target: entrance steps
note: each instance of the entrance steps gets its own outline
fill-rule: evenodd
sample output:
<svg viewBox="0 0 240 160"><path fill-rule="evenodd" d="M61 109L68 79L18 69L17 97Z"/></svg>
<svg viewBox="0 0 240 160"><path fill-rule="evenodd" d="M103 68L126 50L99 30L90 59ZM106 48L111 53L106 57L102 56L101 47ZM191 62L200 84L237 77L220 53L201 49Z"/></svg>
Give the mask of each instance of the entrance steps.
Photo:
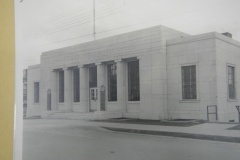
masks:
<svg viewBox="0 0 240 160"><path fill-rule="evenodd" d="M100 120L105 119L118 118L122 118L122 113L120 112L110 112L106 111L90 112L72 112L56 111L52 111L50 112L46 112L42 113L41 117L47 119L61 119L84 120Z"/></svg>
<svg viewBox="0 0 240 160"><path fill-rule="evenodd" d="M48 114L43 117L43 118L50 119L69 119L84 120L93 120L94 118L94 114L90 112L85 113L75 112L52 112Z"/></svg>

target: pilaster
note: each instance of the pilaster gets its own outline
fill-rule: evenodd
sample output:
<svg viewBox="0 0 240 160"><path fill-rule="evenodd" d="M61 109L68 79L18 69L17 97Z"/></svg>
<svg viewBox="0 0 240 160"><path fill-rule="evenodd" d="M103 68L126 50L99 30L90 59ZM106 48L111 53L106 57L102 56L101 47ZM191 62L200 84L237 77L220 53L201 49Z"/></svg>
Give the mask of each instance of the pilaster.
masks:
<svg viewBox="0 0 240 160"><path fill-rule="evenodd" d="M120 59L119 60L115 60L117 67L117 101L119 109L124 113L126 112L126 62L125 62Z"/></svg>
<svg viewBox="0 0 240 160"><path fill-rule="evenodd" d="M106 68L105 64L100 63L96 63L97 67L97 81L98 95L97 110L97 111L101 111L101 87L103 87L103 85L106 89L106 77L105 79L106 75L106 71L105 67ZM106 95L105 96L106 98Z"/></svg>
<svg viewBox="0 0 240 160"><path fill-rule="evenodd" d="M80 77L80 107L86 112L90 112L89 105L89 91L88 76L88 68L86 68L88 67L78 66L80 74L79 73Z"/></svg>
<svg viewBox="0 0 240 160"><path fill-rule="evenodd" d="M51 92L51 110L57 110L57 99L58 95L57 97L58 92L57 87L58 83L57 78L57 72L53 70L52 69L51 74L50 78L51 78L50 84L51 88L50 86Z"/></svg>

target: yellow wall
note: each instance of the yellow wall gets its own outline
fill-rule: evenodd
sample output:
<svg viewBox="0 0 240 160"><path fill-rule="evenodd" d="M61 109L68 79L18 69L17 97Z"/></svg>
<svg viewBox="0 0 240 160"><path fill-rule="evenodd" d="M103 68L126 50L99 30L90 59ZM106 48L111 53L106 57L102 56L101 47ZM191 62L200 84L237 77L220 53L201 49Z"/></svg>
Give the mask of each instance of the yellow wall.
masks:
<svg viewBox="0 0 240 160"><path fill-rule="evenodd" d="M14 4L13 0L0 0L0 160L12 160L13 156L13 135L14 113L14 57L14 19Z"/></svg>

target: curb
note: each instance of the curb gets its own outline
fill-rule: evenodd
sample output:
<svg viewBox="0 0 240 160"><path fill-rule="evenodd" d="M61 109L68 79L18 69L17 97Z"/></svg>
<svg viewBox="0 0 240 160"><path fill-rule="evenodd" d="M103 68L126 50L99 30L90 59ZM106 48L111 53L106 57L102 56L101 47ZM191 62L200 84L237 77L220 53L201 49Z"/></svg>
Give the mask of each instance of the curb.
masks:
<svg viewBox="0 0 240 160"><path fill-rule="evenodd" d="M207 122L205 123L209 123L222 124L240 124L239 122Z"/></svg>
<svg viewBox="0 0 240 160"><path fill-rule="evenodd" d="M24 120L31 119L42 119L42 117L40 116L32 116L30 117L23 117Z"/></svg>
<svg viewBox="0 0 240 160"><path fill-rule="evenodd" d="M153 135L168 136L172 137L189 138L194 139L207 140L216 141L227 142L236 143L240 143L240 137L231 137L223 136L213 135L195 134L187 133L173 132L161 131L145 130L131 129L121 128L103 127L102 128L112 131L122 132L131 133L144 134Z"/></svg>

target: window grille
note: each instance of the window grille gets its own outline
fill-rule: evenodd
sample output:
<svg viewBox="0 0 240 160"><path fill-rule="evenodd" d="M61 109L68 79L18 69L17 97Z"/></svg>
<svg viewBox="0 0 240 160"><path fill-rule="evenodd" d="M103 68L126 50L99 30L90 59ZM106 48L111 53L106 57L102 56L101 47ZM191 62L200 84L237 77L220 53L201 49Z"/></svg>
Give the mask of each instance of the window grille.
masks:
<svg viewBox="0 0 240 160"><path fill-rule="evenodd" d="M73 101L75 102L79 102L80 100L80 86L79 73L79 69L77 68L78 69L73 69Z"/></svg>
<svg viewBox="0 0 240 160"><path fill-rule="evenodd" d="M228 93L229 99L234 99L236 98L235 83L235 68L231 66L228 66Z"/></svg>
<svg viewBox="0 0 240 160"><path fill-rule="evenodd" d="M89 86L90 88L97 87L97 67L96 66L94 67L90 67L89 70Z"/></svg>
<svg viewBox="0 0 240 160"><path fill-rule="evenodd" d="M182 74L182 99L197 99L197 92L196 75L196 65L191 65L193 66L184 66L181 68Z"/></svg>
<svg viewBox="0 0 240 160"><path fill-rule="evenodd" d="M139 76L139 61L131 61L129 62L128 63L128 100L131 101L139 101L140 99L140 93Z"/></svg>
<svg viewBox="0 0 240 160"><path fill-rule="evenodd" d="M108 81L108 101L117 101L117 75L116 70L117 72L117 68L116 64L111 64L107 65Z"/></svg>
<svg viewBox="0 0 240 160"><path fill-rule="evenodd" d="M59 74L59 102L64 102L64 71L60 71Z"/></svg>

